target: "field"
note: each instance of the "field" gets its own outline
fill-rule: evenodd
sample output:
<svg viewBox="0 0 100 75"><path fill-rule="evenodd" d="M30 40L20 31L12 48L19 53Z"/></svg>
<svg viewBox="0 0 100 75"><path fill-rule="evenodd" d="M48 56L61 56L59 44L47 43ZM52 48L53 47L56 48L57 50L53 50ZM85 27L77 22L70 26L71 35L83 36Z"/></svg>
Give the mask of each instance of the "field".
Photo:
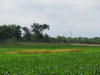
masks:
<svg viewBox="0 0 100 75"><path fill-rule="evenodd" d="M2 45L4 44L0 44L0 75L100 75L100 46L93 46L75 45L57 44L8 44Z"/></svg>

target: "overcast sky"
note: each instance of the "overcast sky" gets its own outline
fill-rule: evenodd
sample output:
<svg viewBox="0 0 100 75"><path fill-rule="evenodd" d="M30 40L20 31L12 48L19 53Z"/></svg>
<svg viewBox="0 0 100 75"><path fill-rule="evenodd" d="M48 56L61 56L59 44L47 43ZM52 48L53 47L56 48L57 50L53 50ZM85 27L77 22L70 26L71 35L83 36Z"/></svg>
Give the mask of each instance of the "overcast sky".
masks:
<svg viewBox="0 0 100 75"><path fill-rule="evenodd" d="M53 36L62 35L66 36L70 36L70 32L72 32L73 37L80 37L78 36L85 37L95 37L95 36L99 37L100 35L100 1L98 0L0 0L0 25L5 24L19 24L23 26L27 26L29 27L34 22L42 24L45 23L49 25L51 30L50 31L46 31L49 35Z"/></svg>

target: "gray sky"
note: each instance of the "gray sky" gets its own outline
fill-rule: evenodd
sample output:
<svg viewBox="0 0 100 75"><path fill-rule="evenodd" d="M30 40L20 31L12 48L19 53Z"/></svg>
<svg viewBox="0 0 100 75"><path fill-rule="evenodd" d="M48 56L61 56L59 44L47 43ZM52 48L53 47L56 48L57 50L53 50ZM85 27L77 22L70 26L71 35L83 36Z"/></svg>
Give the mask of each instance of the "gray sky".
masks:
<svg viewBox="0 0 100 75"><path fill-rule="evenodd" d="M80 37L78 36L87 37L93 37L98 36L99 38L100 34L100 1L98 0L0 0L0 25L5 24L18 24L26 26L29 26L34 22L42 24L44 23L49 24L51 29L50 31L46 31L49 35L53 36L62 35L66 36L70 36L70 32L72 31L74 37Z"/></svg>

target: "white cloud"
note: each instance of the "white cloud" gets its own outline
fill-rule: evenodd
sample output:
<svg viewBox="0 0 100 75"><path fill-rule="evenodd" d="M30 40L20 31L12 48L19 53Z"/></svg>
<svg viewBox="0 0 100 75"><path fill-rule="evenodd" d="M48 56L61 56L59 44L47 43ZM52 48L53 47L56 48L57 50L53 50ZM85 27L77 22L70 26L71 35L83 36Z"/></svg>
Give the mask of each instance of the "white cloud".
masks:
<svg viewBox="0 0 100 75"><path fill-rule="evenodd" d="M98 0L59 0L61 1L57 0L0 0L0 24L12 24L14 23L23 25L27 26L32 24L33 22L46 23L50 25L51 27L51 31L48 32L49 34L53 36L60 35L67 35L68 33L68 31L73 31L74 36L87 36L89 37L100 36L99 33L100 33L99 29L100 25L98 24L100 24L99 19L100 21L100 1Z"/></svg>

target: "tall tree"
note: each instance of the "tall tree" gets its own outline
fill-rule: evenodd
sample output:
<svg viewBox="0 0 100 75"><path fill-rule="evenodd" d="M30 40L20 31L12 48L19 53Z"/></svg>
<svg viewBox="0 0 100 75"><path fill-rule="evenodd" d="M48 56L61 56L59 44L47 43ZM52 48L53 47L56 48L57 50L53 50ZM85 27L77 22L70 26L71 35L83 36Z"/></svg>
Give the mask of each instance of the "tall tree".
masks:
<svg viewBox="0 0 100 75"><path fill-rule="evenodd" d="M23 37L27 40L32 40L31 36L32 37L31 31L26 27L21 28L24 30L24 33Z"/></svg>
<svg viewBox="0 0 100 75"><path fill-rule="evenodd" d="M6 25L0 26L0 39L2 40L10 38L10 39L14 37L15 37L19 40L21 37L21 26L13 24L14 25Z"/></svg>
<svg viewBox="0 0 100 75"><path fill-rule="evenodd" d="M45 34L43 37L43 42L50 42L50 38L48 34Z"/></svg>
<svg viewBox="0 0 100 75"><path fill-rule="evenodd" d="M12 36L16 37L18 40L21 38L21 33L22 35L21 28L23 28L19 25L13 24L14 25L9 25L9 27L11 27Z"/></svg>
<svg viewBox="0 0 100 75"><path fill-rule="evenodd" d="M49 31L49 25L45 24L32 23L34 24L32 26L31 24L32 30L37 38L39 42L40 41L43 41L43 31L47 30L48 29Z"/></svg>

